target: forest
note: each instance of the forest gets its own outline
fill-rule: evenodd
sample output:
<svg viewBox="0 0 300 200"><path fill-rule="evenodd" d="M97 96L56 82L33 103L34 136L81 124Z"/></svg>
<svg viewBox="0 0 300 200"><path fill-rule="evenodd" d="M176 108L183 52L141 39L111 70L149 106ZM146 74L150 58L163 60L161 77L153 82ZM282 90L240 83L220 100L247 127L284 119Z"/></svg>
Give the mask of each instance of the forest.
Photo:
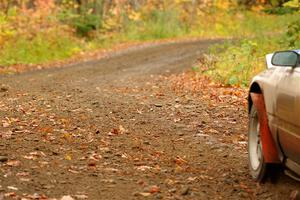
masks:
<svg viewBox="0 0 300 200"><path fill-rule="evenodd" d="M300 4L298 0L172 0L1 0L0 7L0 60L1 70L5 73L13 73L28 66L38 66L50 63L63 61L80 56L102 49L109 49L121 44L171 39L203 38L236 38L234 43L229 41L221 47L214 48L224 50L216 57L213 47L209 54L200 61L199 66L192 67L197 71L205 73L226 84L235 85L247 85L249 78L264 67L261 61L266 53L278 49L295 48L299 42L300 25L298 16ZM230 66L230 71L222 72Z"/></svg>

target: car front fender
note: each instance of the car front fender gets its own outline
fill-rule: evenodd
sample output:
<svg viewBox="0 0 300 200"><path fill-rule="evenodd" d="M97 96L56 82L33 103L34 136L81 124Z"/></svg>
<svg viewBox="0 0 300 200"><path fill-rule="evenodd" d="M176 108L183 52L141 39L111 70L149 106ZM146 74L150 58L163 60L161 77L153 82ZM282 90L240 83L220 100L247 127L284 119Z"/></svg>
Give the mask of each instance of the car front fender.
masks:
<svg viewBox="0 0 300 200"><path fill-rule="evenodd" d="M263 151L264 159L266 163L280 163L279 154L277 148L268 125L268 121L264 98L263 94L259 93L250 93L251 98L253 103L253 106L255 106L258 112L258 117L260 124L260 131L262 146Z"/></svg>

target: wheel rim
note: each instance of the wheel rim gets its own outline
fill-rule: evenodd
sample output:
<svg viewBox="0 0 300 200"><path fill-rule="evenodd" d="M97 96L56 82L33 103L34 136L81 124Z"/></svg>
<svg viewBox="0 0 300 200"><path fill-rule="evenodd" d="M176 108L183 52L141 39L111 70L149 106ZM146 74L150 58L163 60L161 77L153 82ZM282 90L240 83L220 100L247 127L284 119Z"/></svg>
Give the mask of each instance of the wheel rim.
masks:
<svg viewBox="0 0 300 200"><path fill-rule="evenodd" d="M253 170L258 170L262 162L263 157L262 154L262 147L260 133L260 126L258 118L256 113L251 120L252 120L252 124L251 122L250 126L249 143L249 153L250 163Z"/></svg>

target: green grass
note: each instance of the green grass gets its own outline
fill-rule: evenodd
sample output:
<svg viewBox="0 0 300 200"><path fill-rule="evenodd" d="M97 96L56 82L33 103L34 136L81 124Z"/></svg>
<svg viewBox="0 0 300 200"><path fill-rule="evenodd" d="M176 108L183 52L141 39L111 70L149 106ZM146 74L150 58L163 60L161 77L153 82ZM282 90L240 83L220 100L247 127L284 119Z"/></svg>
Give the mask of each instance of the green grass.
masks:
<svg viewBox="0 0 300 200"><path fill-rule="evenodd" d="M193 27L192 34L197 36L210 37L232 37L236 38L245 37L250 37L257 36L261 34L271 34L280 32L284 32L287 23L293 20L294 16L290 14L286 15L269 15L262 13L257 13L248 11L236 12L227 12L222 11L214 13L210 15L204 16L199 18L195 26Z"/></svg>
<svg viewBox="0 0 300 200"><path fill-rule="evenodd" d="M35 16L25 15L19 18L14 9L11 9L7 16L0 12L0 66L4 67L19 64L41 64L53 61L56 61L68 58L73 55L78 53L85 48L85 44L78 38L74 36L71 29L64 25L57 23L55 16L49 17L42 21Z"/></svg>
<svg viewBox="0 0 300 200"><path fill-rule="evenodd" d="M0 52L0 65L4 66L18 64L37 64L60 60L67 58L81 51L80 43L73 39L67 35L59 35L51 33L43 34L39 32L36 36L29 40L27 37L20 37L11 39L10 41L5 43Z"/></svg>
<svg viewBox="0 0 300 200"><path fill-rule="evenodd" d="M282 15L278 16L274 15L259 15L251 13L244 13L245 20L234 26L227 29L224 27L221 32L216 31L219 35L230 36L229 31L232 32L231 36L235 37L237 40L220 45L216 45L211 48L209 53L204 62L200 63L200 68L205 68L205 70L200 70L200 72L204 73L214 79L214 80L226 85L233 85L245 87L249 84L252 77L258 73L265 69L265 55L272 52L291 48L289 45L289 39L287 34L288 26L291 22L299 20L299 15ZM223 20L225 21L230 20L225 18ZM228 23L234 23L234 20Z"/></svg>
<svg viewBox="0 0 300 200"><path fill-rule="evenodd" d="M246 39L225 44L213 46L210 50L209 57L213 58L215 62L210 62L210 65L205 73L211 77L215 80L221 83L226 85L230 85L247 86L252 77L256 74L265 69L265 55L274 51L281 49L283 45L280 41L280 39L263 36L250 39ZM207 61L201 64L202 66L206 65Z"/></svg>

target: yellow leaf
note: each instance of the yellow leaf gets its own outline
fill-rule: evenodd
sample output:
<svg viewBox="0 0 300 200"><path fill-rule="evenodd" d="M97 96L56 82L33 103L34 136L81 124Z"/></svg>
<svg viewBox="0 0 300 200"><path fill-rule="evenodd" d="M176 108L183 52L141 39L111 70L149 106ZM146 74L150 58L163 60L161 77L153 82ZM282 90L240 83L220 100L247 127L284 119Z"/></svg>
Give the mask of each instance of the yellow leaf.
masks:
<svg viewBox="0 0 300 200"><path fill-rule="evenodd" d="M71 155L67 155L69 154L65 155L65 159L71 161L69 160L73 160L72 159Z"/></svg>

